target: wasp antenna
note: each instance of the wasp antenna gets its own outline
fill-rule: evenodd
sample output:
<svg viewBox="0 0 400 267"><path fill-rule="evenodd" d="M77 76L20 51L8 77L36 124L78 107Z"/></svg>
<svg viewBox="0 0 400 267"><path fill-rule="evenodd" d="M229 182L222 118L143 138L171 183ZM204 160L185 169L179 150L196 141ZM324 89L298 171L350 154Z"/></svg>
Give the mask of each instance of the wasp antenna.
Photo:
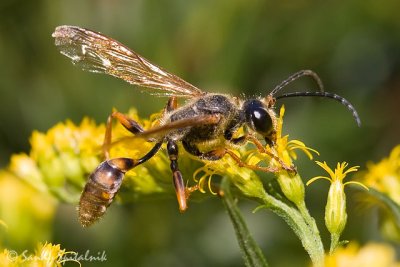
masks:
<svg viewBox="0 0 400 267"><path fill-rule="evenodd" d="M324 92L324 87L322 81L318 75L318 74L311 70L302 70L293 74L289 77L283 81L278 85L271 91L270 95L274 96L274 95L289 84L298 79L304 76L309 76L314 80L315 80L319 88L320 93L321 92Z"/></svg>
<svg viewBox="0 0 400 267"><path fill-rule="evenodd" d="M292 92L294 93L289 93L278 96L275 98L278 99L290 97L300 97L304 96L321 97L325 97L333 99L339 102L347 108L352 114L356 122L359 127L361 126L361 121L359 116L356 110L352 104L347 100L343 97L333 93L325 92Z"/></svg>

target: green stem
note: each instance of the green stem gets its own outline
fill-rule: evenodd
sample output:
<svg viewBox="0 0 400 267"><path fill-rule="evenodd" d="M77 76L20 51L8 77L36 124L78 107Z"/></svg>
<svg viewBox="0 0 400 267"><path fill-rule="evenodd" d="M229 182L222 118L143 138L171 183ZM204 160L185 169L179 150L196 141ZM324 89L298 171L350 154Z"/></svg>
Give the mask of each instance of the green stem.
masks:
<svg viewBox="0 0 400 267"><path fill-rule="evenodd" d="M328 253L332 254L338 246L339 244L340 234L335 233L331 233L331 239L330 252Z"/></svg>
<svg viewBox="0 0 400 267"><path fill-rule="evenodd" d="M234 200L230 191L230 182L229 178L225 177L221 181L222 199L225 207L229 215L232 222L245 264L248 267L264 267L268 266L265 258L261 250L255 241L252 237L240 212Z"/></svg>
<svg viewBox="0 0 400 267"><path fill-rule="evenodd" d="M262 199L266 206L270 208L274 212L285 220L299 238L303 246L309 255L314 267L320 267L324 266L324 251L322 242L318 232L313 228L316 228L315 222L312 224L310 218L306 219L302 216L302 213L298 210L289 206L281 201L276 199L269 194L265 193Z"/></svg>
<svg viewBox="0 0 400 267"><path fill-rule="evenodd" d="M311 217L307 208L304 201L303 201L297 205L297 207L306 222L312 229L315 235L319 236L319 230L313 217ZM321 244L322 246L322 241ZM323 246L322 249L323 251Z"/></svg>

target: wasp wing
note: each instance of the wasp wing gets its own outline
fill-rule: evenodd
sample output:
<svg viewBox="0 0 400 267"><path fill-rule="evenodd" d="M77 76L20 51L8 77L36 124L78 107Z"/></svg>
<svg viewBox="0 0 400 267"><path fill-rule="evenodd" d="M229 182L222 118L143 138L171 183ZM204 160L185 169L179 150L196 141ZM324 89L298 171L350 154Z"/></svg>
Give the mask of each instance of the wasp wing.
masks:
<svg viewBox="0 0 400 267"><path fill-rule="evenodd" d="M221 117L219 114L212 114L214 115L196 116L198 117L187 118L167 123L163 125L157 126L143 132L136 134L135 136L123 137L115 141L112 145L129 140L138 138L147 140L154 139L161 139L173 131L192 127L202 125L207 125L216 124L220 121Z"/></svg>
<svg viewBox="0 0 400 267"><path fill-rule="evenodd" d="M55 44L62 54L70 58L74 64L79 66L83 69L88 71L108 74L124 80L132 84L154 89L157 95L189 97L198 96L204 94L201 90L191 84L155 65L117 41L102 34L86 29L74 26L58 26L52 35L55 39Z"/></svg>

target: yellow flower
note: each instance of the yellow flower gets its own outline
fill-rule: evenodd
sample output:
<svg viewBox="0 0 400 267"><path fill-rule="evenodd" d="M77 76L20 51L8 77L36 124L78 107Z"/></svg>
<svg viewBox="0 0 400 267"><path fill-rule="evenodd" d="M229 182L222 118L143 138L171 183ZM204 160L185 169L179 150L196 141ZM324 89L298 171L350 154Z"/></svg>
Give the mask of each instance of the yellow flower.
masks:
<svg viewBox="0 0 400 267"><path fill-rule="evenodd" d="M276 133L276 144L271 148L273 154L277 155L277 158L283 162L287 166L293 166L293 160L296 160L298 156L297 155L296 150L299 150L303 152L312 160L313 156L311 152L315 153L319 155L318 151L308 147L301 141L297 140L292 140L288 141L288 135L282 136L283 122L283 118L285 110L283 105L280 110L280 115L278 119ZM302 205L304 201L305 192L304 185L303 181L298 173L289 172L283 169L276 173L277 179L282 191L287 198L298 206ZM281 163L276 161L276 159L271 159L271 165L281 169Z"/></svg>
<svg viewBox="0 0 400 267"><path fill-rule="evenodd" d="M379 162L375 164L370 161L367 165L367 171L360 175L364 184L381 192L386 194L393 200L400 205L400 144L393 148L393 149L388 157L383 159Z"/></svg>
<svg viewBox="0 0 400 267"><path fill-rule="evenodd" d="M65 201L76 203L89 174L97 167L104 158L102 147L104 139L105 129L104 124L96 125L92 119L84 118L79 126L68 120L63 123L59 123L44 133L34 131L30 139L31 152L13 155L8 169L18 177L40 191L50 193ZM135 192L145 194L159 192L172 191L173 187L166 183L171 181L171 177L165 174L169 172L169 162L165 153L160 152L145 164L139 166L128 172L125 177L124 186ZM112 143L109 149L111 158L116 157L124 157L139 158L149 151L154 144L135 138L118 122L114 122L112 126ZM142 120L137 116L136 109L129 110L128 116L139 122L145 128L151 128L160 114L153 114L150 120ZM159 180L163 182L161 186Z"/></svg>
<svg viewBox="0 0 400 267"><path fill-rule="evenodd" d="M334 253L325 257L325 266L328 267L383 267L399 267L400 263L396 259L396 253L394 249L390 246L386 244L374 243L369 243L362 247L359 247L356 243L351 243L345 247L338 248Z"/></svg>
<svg viewBox="0 0 400 267"><path fill-rule="evenodd" d="M49 192L66 201L71 202L76 202L80 192L85 182L87 174L93 170L100 162L101 145L104 137L104 125L97 126L92 119L84 118L80 125L76 125L69 120L64 123L59 123L50 129L45 133L34 131L30 139L31 147L29 154L24 153L13 155L9 166L9 170L21 179L25 181L33 187L42 192Z"/></svg>
<svg viewBox="0 0 400 267"><path fill-rule="evenodd" d="M80 262L75 260L73 256L69 257L65 257L69 254L76 254L75 252L71 252L61 249L60 245L55 245L48 243L43 244L39 243L36 250L34 254L29 254L25 252L18 254L16 251L5 249L0 253L0 266L19 267L24 266L29 267L34 266L49 267L61 267L65 262L72 261L76 262L80 266L81 266Z"/></svg>
<svg viewBox="0 0 400 267"><path fill-rule="evenodd" d="M15 251L6 249L5 249L1 252L0 253L0 266L15 267L26 266L28 265L24 265L23 262L22 257L18 255Z"/></svg>
<svg viewBox="0 0 400 267"><path fill-rule="evenodd" d="M210 190L213 194L214 192L211 185L211 179L213 175L228 176L236 187L244 194L251 197L256 197L261 198L265 193L262 182L253 170L243 167L238 166L237 162L232 159L229 155L225 155L223 158L217 161L210 161L206 162L204 166L195 171L193 175L194 180L198 182L199 189L201 192L205 192L204 189L206 182ZM236 150L235 153L240 154ZM200 178L197 177L201 174Z"/></svg>
<svg viewBox="0 0 400 267"><path fill-rule="evenodd" d="M347 174L354 172L358 170L359 166L350 167L345 172L345 168L349 165L346 162L338 163L334 171L328 166L326 162L322 162L316 161L316 163L328 173L330 177L324 176L318 176L311 179L307 182L307 186L318 179L325 179L331 182L330 188L329 190L325 212L325 223L327 227L331 234L340 235L343 230L345 226L347 221L346 204L346 196L344 192L344 186L348 184L356 184L362 186L368 190L368 188L361 183L354 181L350 181L343 183L343 181Z"/></svg>
<svg viewBox="0 0 400 267"><path fill-rule="evenodd" d="M382 194L388 196L388 201L390 200L394 201L398 205L400 205L400 145L396 145L392 150L389 156L377 163L367 162L367 170L358 175L359 180L377 191L376 194ZM398 242L400 239L400 230L395 220L391 209L385 205L379 205L384 208L381 209L380 228L383 235L387 239ZM379 204L382 199L376 198L363 198L364 201L371 200L375 203Z"/></svg>
<svg viewBox="0 0 400 267"><path fill-rule="evenodd" d="M46 243L44 244L39 244L37 249L33 258L36 259L38 265L43 266L53 267L54 266L60 267L66 262L71 261L67 259L64 259L65 256L69 254L77 254L74 252L66 251L65 249L61 249L61 248L60 244L54 245L50 243ZM80 266L79 262L75 260L72 260L77 262Z"/></svg>

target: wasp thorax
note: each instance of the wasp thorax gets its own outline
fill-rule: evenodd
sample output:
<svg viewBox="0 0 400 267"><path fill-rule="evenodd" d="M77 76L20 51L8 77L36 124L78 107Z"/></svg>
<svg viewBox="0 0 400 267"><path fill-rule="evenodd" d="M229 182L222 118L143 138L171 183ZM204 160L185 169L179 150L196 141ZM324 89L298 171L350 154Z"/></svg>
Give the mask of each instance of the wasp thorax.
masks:
<svg viewBox="0 0 400 267"><path fill-rule="evenodd" d="M247 124L255 131L265 137L269 137L273 131L274 125L273 120L269 111L265 104L259 100L248 100L244 103L243 108L245 115Z"/></svg>

